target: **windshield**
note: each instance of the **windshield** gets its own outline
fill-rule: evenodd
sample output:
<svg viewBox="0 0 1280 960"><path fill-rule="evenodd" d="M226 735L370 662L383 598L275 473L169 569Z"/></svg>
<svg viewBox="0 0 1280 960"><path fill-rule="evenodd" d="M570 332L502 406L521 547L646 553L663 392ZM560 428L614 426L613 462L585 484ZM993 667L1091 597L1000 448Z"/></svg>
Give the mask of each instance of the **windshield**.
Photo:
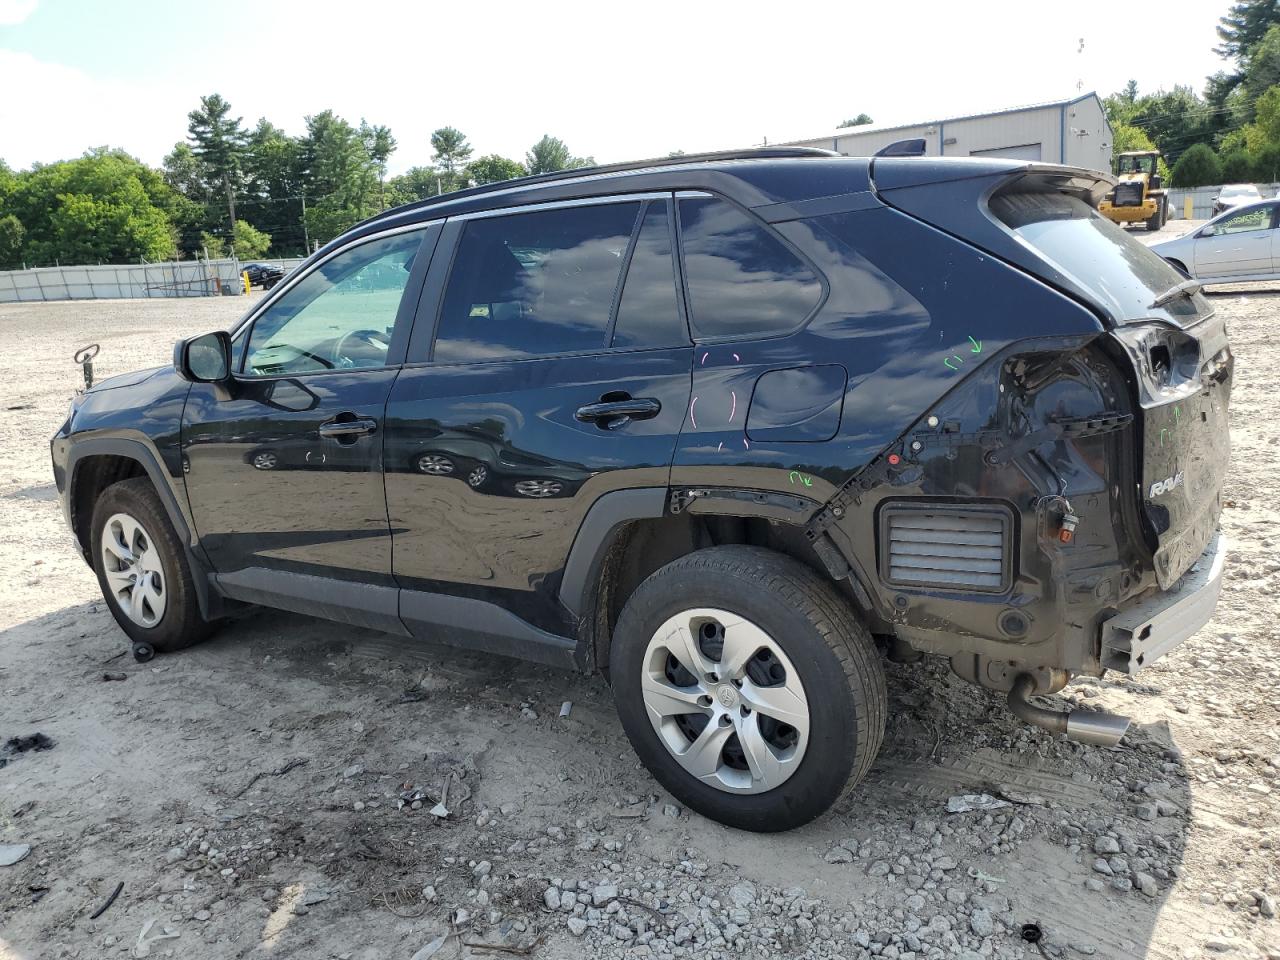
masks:
<svg viewBox="0 0 1280 960"><path fill-rule="evenodd" d="M1096 298L1099 306L1121 322L1150 318L1163 319L1186 326L1212 311L1202 294L1176 297L1157 309L1150 304L1185 279L1172 266L1080 199L1056 192L998 194L990 200L990 211L1016 235L1018 239Z"/></svg>

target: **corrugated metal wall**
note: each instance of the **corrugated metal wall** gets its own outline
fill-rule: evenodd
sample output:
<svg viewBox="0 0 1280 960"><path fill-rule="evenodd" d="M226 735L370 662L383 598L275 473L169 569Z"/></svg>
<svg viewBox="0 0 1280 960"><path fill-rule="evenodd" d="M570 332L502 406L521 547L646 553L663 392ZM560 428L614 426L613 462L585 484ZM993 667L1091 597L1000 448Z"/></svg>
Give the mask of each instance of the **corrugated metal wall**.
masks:
<svg viewBox="0 0 1280 960"><path fill-rule="evenodd" d="M15 271L0 271L0 302L21 302L92 299L192 297L242 293L241 264L236 258L219 260L120 265L57 266ZM287 272L301 263L301 259L254 261L280 264Z"/></svg>
<svg viewBox="0 0 1280 960"><path fill-rule="evenodd" d="M1222 188L1222 185L1193 188L1173 188L1169 189L1170 211L1170 219L1184 219L1185 199L1190 195L1193 203L1192 219L1200 220L1207 219L1213 216L1212 210L1213 198L1217 196ZM1256 184L1263 198L1271 198L1280 194L1280 183Z"/></svg>

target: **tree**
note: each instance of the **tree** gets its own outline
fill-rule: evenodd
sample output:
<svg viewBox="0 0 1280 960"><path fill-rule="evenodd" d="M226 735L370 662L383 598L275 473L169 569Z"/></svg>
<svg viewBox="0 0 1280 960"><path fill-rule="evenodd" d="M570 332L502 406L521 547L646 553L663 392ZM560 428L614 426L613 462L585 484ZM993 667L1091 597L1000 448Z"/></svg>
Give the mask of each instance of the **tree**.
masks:
<svg viewBox="0 0 1280 960"><path fill-rule="evenodd" d="M22 224L14 213L0 215L0 268L15 268L21 263L21 256L24 244L25 230Z"/></svg>
<svg viewBox="0 0 1280 960"><path fill-rule="evenodd" d="M1187 148L1175 164L1172 171L1171 185L1175 187L1186 188L1222 183L1222 169L1218 158L1207 144L1197 143Z"/></svg>
<svg viewBox="0 0 1280 960"><path fill-rule="evenodd" d="M1275 0L1238 0L1221 19L1216 29L1222 43L1213 50L1225 59L1233 60L1242 65L1247 60L1252 50L1263 38L1271 26L1280 22L1280 11Z"/></svg>
<svg viewBox="0 0 1280 960"><path fill-rule="evenodd" d="M465 135L458 129L447 126L436 130L431 135L431 144L434 151L433 159L451 178L457 169L466 164L473 152L473 148L468 143Z"/></svg>
<svg viewBox="0 0 1280 960"><path fill-rule="evenodd" d="M572 169L595 165L594 157L581 158L572 156L564 142L557 138L545 135L527 152L525 165L531 175L553 172L568 169Z"/></svg>
<svg viewBox="0 0 1280 960"><path fill-rule="evenodd" d="M1131 117L1124 121L1144 130L1169 162L1176 162L1181 153L1193 144L1211 142L1216 131L1215 119L1207 103L1190 87L1176 85L1171 92L1162 91L1139 98Z"/></svg>
<svg viewBox="0 0 1280 960"><path fill-rule="evenodd" d="M431 166L416 166L387 182L387 194L390 205L395 206L422 200L442 192L441 181L442 172Z"/></svg>
<svg viewBox="0 0 1280 960"><path fill-rule="evenodd" d="M868 114L864 112L851 119L847 119L838 125L838 129L853 127L864 125L872 124L874 121Z"/></svg>
<svg viewBox="0 0 1280 960"><path fill-rule="evenodd" d="M55 262L86 263L168 259L176 255L176 231L169 210L181 212L183 199L168 186L161 175L121 151L98 148L74 160L39 166L17 175L0 216L12 216L21 227L22 258L29 263L46 264ZM17 232L9 222L10 243Z"/></svg>
<svg viewBox="0 0 1280 960"><path fill-rule="evenodd" d="M310 237L326 242L356 223L378 212L376 201L378 170L358 130L330 110L306 118L307 133L299 143L301 169L306 171L306 191L308 197L315 197L315 203L307 208L306 221Z"/></svg>
<svg viewBox="0 0 1280 960"><path fill-rule="evenodd" d="M517 162L498 155L492 154L474 160L466 168L465 173L467 178L472 182L479 185L509 180L526 175L525 167Z"/></svg>
<svg viewBox="0 0 1280 960"><path fill-rule="evenodd" d="M304 197L306 189L300 142L263 118L258 123L247 139L244 161L244 199L241 205L242 218L272 236L280 254L306 252L306 231L303 224Z"/></svg>
<svg viewBox="0 0 1280 960"><path fill-rule="evenodd" d="M228 208L228 231L233 232L235 221L235 193L242 167L245 136L241 118L230 118L231 105L215 93L201 98L201 106L188 114L189 123L188 130L194 153L199 160L211 183L220 185L225 192Z"/></svg>
<svg viewBox="0 0 1280 960"><path fill-rule="evenodd" d="M1222 183L1239 183L1248 182L1253 179L1253 163L1248 153L1240 148L1220 156Z"/></svg>
<svg viewBox="0 0 1280 960"><path fill-rule="evenodd" d="M362 117L360 131L367 152L378 170L379 202L381 209L386 209L384 184L389 157L395 151L397 143L389 128L384 125L369 126Z"/></svg>
<svg viewBox="0 0 1280 960"><path fill-rule="evenodd" d="M263 256L271 245L272 240L271 236L257 229L243 220L236 220L233 237L233 249L235 257L242 261L253 260Z"/></svg>
<svg viewBox="0 0 1280 960"><path fill-rule="evenodd" d="M1246 105L1255 104L1245 119L1252 120L1256 106L1256 100L1270 88L1280 83L1280 25L1270 27L1259 43L1251 50L1246 66L1241 75L1239 85L1240 94Z"/></svg>

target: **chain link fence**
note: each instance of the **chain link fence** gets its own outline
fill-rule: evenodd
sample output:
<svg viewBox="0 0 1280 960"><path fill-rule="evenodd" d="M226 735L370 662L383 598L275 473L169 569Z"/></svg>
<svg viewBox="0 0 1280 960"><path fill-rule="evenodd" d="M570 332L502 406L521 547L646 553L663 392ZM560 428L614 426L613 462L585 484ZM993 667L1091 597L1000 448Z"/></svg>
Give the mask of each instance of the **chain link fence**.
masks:
<svg viewBox="0 0 1280 960"><path fill-rule="evenodd" d="M244 294L243 263L234 258L227 259L112 265L92 265L41 267L14 271L0 271L0 302L31 302L94 299L194 297ZM253 261L281 266L287 273L303 261L300 257Z"/></svg>

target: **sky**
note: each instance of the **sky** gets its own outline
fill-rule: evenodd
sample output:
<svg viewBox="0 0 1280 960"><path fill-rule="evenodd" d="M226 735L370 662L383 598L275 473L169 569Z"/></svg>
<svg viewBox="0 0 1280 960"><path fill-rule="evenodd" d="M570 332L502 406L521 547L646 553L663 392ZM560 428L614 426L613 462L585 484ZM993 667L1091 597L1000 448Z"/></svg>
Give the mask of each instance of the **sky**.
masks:
<svg viewBox="0 0 1280 960"><path fill-rule="evenodd" d="M639 2L451 2L236 0L197 5L161 0L0 0L0 156L15 170L77 156L93 146L121 147L153 166L187 133L187 115L203 94L219 92L250 127L262 115L294 135L304 130L304 117L330 108L350 121L389 125L399 145L389 164L391 174L431 162L430 131L449 124L463 130L478 155L496 153L519 159L543 133L562 138L574 154L609 162L824 136L847 118L866 111L878 125L919 122L1068 97L1094 89L1105 96L1134 78L1143 92L1185 83L1202 90L1206 75L1230 66L1214 54L1215 26L1230 0L1163 0L1157 29L1134 32L1119 24L1139 7L1113 5L1094 15L1070 17L1071 4L905 0L891 3L664 0ZM1155 50L1134 38L1158 37Z"/></svg>

